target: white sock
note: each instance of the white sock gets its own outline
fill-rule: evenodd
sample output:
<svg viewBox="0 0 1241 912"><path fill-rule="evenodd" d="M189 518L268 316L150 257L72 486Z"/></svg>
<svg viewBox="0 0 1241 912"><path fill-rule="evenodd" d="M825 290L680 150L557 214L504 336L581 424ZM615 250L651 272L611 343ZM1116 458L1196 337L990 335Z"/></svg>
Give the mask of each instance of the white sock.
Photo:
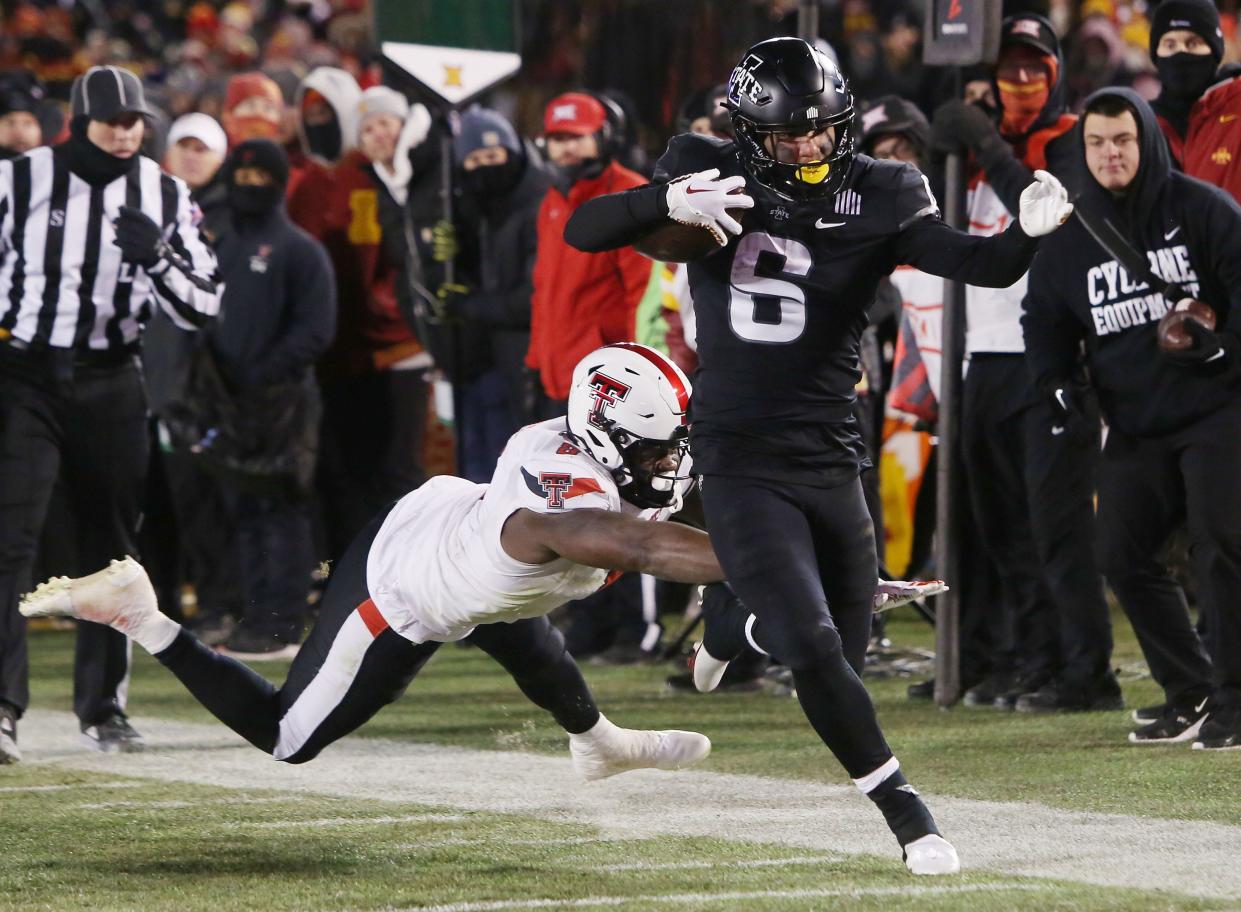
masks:
<svg viewBox="0 0 1241 912"><path fill-rule="evenodd" d="M182 629L181 625L156 610L150 617L145 619L132 630L128 632L131 639L136 642L151 654L156 655L169 647Z"/></svg>

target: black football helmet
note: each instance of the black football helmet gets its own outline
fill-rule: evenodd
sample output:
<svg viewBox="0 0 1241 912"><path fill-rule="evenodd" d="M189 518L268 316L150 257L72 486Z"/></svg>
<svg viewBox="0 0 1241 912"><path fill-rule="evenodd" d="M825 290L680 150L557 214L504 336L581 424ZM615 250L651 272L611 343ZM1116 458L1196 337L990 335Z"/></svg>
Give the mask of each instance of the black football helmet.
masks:
<svg viewBox="0 0 1241 912"><path fill-rule="evenodd" d="M740 159L750 176L761 185L792 202L831 196L842 188L855 156L854 99L843 74L827 55L803 40L795 38L773 38L752 46L730 74L726 102L732 121ZM807 163L781 162L770 152L765 141L773 134L803 135L820 132L835 126L835 143L822 160Z"/></svg>

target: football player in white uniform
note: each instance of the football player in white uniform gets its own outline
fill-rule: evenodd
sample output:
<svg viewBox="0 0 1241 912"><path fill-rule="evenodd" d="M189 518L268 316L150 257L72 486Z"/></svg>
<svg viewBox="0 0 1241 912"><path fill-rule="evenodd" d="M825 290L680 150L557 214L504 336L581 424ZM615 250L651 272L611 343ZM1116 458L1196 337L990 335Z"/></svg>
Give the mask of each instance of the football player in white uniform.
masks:
<svg viewBox="0 0 1241 912"><path fill-rule="evenodd" d="M220 720L278 761L305 762L397 699L440 644L468 638L507 668L530 700L550 712L569 734L574 767L585 780L639 768L675 769L700 761L711 749L705 735L680 731L638 731L619 728L601 715L560 633L545 618L556 606L599 590L613 572L636 571L677 582L708 583L723 577L705 532L665 521L691 486L687 453L689 381L669 359L642 345L624 343L599 348L577 366L568 403L569 416L527 426L511 437L489 485L437 476L387 509L362 531L333 570L319 616L282 686L278 689L243 664L209 649L159 610L146 571L130 557L88 577L50 580L25 599L21 610L28 616L69 616L109 625L127 634L159 659Z"/></svg>

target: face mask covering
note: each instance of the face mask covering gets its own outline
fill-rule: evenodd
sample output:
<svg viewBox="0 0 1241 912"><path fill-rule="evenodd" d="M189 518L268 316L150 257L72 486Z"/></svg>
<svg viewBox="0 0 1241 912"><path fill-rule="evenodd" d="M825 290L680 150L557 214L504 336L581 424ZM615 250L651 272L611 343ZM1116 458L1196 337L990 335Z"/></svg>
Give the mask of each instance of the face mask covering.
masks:
<svg viewBox="0 0 1241 912"><path fill-rule="evenodd" d="M507 195L520 181L524 163L511 159L503 164L478 167L471 171L461 171L461 185L466 192L477 200L484 202L498 196Z"/></svg>
<svg viewBox="0 0 1241 912"><path fill-rule="evenodd" d="M228 196L230 206L239 214L252 216L264 214L275 208L281 202L284 188L277 183L261 186L230 184Z"/></svg>
<svg viewBox="0 0 1241 912"><path fill-rule="evenodd" d="M1029 131L1046 105L1050 94L1050 81L1044 74L1023 83L1018 83L997 79L1003 114L1001 133L1008 136L1021 136Z"/></svg>
<svg viewBox="0 0 1241 912"><path fill-rule="evenodd" d="M266 118L255 116L229 118L229 130L228 135L231 145L235 146L250 139L260 139L277 140L279 132L279 125Z"/></svg>
<svg viewBox="0 0 1241 912"><path fill-rule="evenodd" d="M326 123L314 125L308 125L304 127L309 152L324 159L329 162L335 162L341 156L342 138L339 123L333 119Z"/></svg>
<svg viewBox="0 0 1241 912"><path fill-rule="evenodd" d="M1155 63L1162 84L1161 97L1173 102L1188 105L1198 100L1214 79L1219 63L1213 55L1199 55L1182 52L1164 57L1157 57Z"/></svg>

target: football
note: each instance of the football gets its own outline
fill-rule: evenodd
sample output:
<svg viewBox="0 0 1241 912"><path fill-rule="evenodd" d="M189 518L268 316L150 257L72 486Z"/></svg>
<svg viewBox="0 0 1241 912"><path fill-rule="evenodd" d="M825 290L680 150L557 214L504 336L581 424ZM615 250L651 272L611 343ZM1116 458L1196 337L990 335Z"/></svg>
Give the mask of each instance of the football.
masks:
<svg viewBox="0 0 1241 912"><path fill-rule="evenodd" d="M654 260L665 262L684 263L701 258L721 248L716 242L711 232L706 227L684 224L669 220L651 231L632 245L638 252ZM729 215L744 225L744 218L748 209L727 209Z"/></svg>
<svg viewBox="0 0 1241 912"><path fill-rule="evenodd" d="M1182 351L1193 346L1193 338L1185 327L1186 320L1192 320L1208 331L1214 332L1216 324L1216 315L1212 308L1205 303L1191 298L1184 298L1160 320L1157 329L1158 344L1161 349L1167 351Z"/></svg>

